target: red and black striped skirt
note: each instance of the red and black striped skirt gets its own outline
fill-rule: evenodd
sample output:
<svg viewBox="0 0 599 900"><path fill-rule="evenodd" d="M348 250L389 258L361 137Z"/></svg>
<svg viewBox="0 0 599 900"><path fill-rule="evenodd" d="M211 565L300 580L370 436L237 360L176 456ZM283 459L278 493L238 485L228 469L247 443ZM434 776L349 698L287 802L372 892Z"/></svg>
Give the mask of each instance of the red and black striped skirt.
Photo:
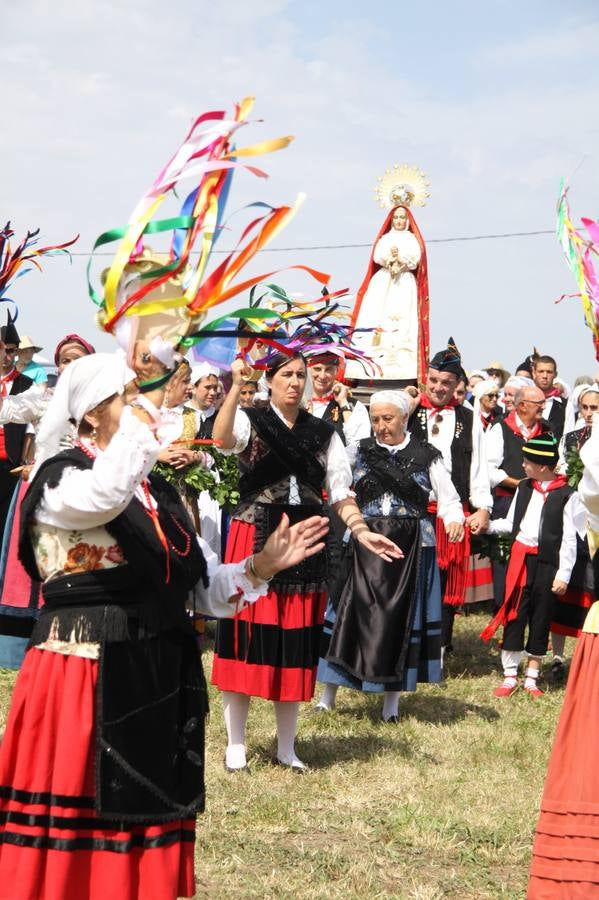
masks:
<svg viewBox="0 0 599 900"><path fill-rule="evenodd" d="M90 659L31 649L26 656L16 683L5 734L0 749L0 900L137 900L173 900L194 895L194 859L195 819L174 821L165 824L129 826L99 817L94 808L94 717L98 662Z"/></svg>
<svg viewBox="0 0 599 900"><path fill-rule="evenodd" d="M326 586L304 593L271 590L232 619L218 620L212 681L221 691L231 691L278 701L308 701L313 698L327 595ZM251 555L254 548L255 526L233 519L227 544L225 562L238 562Z"/></svg>

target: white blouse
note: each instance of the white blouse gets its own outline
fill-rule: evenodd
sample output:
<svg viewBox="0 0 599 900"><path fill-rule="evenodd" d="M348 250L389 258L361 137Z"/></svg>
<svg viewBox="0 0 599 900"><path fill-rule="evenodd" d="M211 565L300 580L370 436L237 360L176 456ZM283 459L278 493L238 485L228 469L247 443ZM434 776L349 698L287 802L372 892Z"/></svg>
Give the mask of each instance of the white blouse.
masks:
<svg viewBox="0 0 599 900"><path fill-rule="evenodd" d="M151 471L162 448L148 426L135 417L130 407L125 407L121 416L119 428L104 451L97 450L92 469L65 468L59 484L52 488L46 486L36 514L36 522L67 530L85 530L106 525L123 511L135 495L147 508L147 499L140 485ZM219 564L216 555L202 539L197 538L207 563L210 584L207 590L200 581L195 589L196 607L204 614L215 617L232 617L242 604L253 603L267 591L267 583L262 581L255 589L245 573L245 560L235 564Z"/></svg>

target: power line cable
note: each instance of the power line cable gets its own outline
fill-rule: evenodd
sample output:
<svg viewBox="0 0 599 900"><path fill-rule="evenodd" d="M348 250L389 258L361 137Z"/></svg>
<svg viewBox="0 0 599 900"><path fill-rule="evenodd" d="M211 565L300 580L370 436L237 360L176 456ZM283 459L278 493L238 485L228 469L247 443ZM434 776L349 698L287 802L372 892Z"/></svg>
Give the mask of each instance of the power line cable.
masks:
<svg viewBox="0 0 599 900"><path fill-rule="evenodd" d="M425 244L434 244L477 241L484 240L498 240L519 237L526 237L542 235L555 235L555 229L542 230L461 236L426 239ZM289 247L266 247L261 249L260 253L330 250L361 249L373 247L371 243L350 243L346 244L293 246ZM97 252L94 257L111 257L115 254L108 251ZM211 252L218 254L229 254L235 251L228 249L215 249ZM73 251L70 256L89 256L91 252Z"/></svg>

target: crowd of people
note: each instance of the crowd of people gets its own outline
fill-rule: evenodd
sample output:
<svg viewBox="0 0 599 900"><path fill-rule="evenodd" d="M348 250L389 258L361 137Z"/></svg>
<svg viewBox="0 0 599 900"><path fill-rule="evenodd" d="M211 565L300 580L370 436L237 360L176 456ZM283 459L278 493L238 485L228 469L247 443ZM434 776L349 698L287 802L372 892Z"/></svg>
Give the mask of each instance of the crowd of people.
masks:
<svg viewBox="0 0 599 900"><path fill-rule="evenodd" d="M0 354L0 524L4 535L0 589L0 665L20 668L0 756L0 897L102 897L116 880L127 884L123 897L176 897L193 895L194 816L203 809L204 719L208 704L196 634L205 618L216 618L213 682L220 692L228 740L223 763L230 774L247 771L246 720L251 696L273 701L278 742L274 762L300 775L309 770L294 748L300 704L313 699L319 681L319 714L333 714L339 687L382 695L381 721L395 727L401 721L400 694L442 680L444 663L460 633L454 634L455 619L468 602L486 602L490 619L480 638L487 642L501 628L503 677L493 693L505 699L521 688L534 701L543 701L538 677L551 645L548 677L562 682L566 676L565 637L582 635L595 596L594 546L587 533L597 493L599 385L583 375L572 389L560 381L552 356L532 353L512 377L498 361L467 375L454 340L432 357L421 388L375 389L360 402L343 376L343 360L325 347L273 355L263 374L241 356L227 372L179 358L170 369L147 346L127 361L123 355L97 353L87 339L68 334L58 345L54 357L58 380L36 365L31 338L19 338L14 323L2 327ZM545 887L558 870L548 859L560 852L571 860L572 848L556 850L555 817L579 812L579 832L593 834L581 811L568 808L562 778L541 817L532 874ZM558 752L568 754L572 737L567 726Z"/></svg>

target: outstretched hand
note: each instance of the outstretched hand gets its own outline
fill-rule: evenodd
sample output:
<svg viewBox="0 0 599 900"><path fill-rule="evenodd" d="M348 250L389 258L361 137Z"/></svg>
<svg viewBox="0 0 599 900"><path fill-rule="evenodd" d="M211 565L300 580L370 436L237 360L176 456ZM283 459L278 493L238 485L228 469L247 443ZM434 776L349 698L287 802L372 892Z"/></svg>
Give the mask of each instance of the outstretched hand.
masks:
<svg viewBox="0 0 599 900"><path fill-rule="evenodd" d="M377 534L371 531L361 531L355 539L373 553L379 556L386 561L390 562L394 559L400 559L404 557L403 551L392 541L383 535Z"/></svg>
<svg viewBox="0 0 599 900"><path fill-rule="evenodd" d="M314 555L324 549L325 545L324 539L329 531L329 521L327 517L314 516L290 526L288 516L283 514L281 521L275 530L269 537L264 547L254 558L257 571L265 578L269 578L278 572L298 564L307 558Z"/></svg>

